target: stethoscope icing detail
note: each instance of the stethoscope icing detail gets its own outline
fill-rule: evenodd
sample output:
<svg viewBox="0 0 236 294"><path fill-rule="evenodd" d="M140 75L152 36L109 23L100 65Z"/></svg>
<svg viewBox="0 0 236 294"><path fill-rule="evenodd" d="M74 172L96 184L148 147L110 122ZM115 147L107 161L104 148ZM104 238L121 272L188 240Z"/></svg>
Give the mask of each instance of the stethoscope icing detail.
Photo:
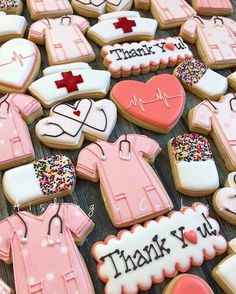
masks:
<svg viewBox="0 0 236 294"><path fill-rule="evenodd" d="M127 138L127 134L125 134L125 139L121 140L119 143L119 155L120 159L128 161L131 159L131 144L129 140ZM104 151L104 150L101 145L97 142L93 142L93 144L97 145L101 151L102 155L102 156L99 158L103 161L107 160L107 157ZM125 155L124 154L122 147L123 144L128 144L128 154L127 156Z"/></svg>
<svg viewBox="0 0 236 294"><path fill-rule="evenodd" d="M59 214L61 206L62 203L60 203L56 212L51 218L48 225L47 238L48 244L49 246L53 246L62 242L63 225L63 221L60 215ZM60 228L59 237L55 240L52 239L51 236L52 221L56 219L58 219L60 223ZM23 218L19 213L18 211L14 213L16 214L15 215L19 217L24 226L24 234L21 238L20 241L23 245L24 244L28 243L28 227L26 222Z"/></svg>

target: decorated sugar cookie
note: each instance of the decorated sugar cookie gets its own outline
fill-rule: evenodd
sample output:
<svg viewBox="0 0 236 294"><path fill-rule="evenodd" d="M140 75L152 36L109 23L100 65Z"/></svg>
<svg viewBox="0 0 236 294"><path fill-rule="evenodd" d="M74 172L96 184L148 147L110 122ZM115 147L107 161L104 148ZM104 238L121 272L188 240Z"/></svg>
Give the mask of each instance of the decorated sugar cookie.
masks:
<svg viewBox="0 0 236 294"><path fill-rule="evenodd" d="M77 14L82 15L87 17L91 17L95 18L107 12L111 12L124 11L128 10L132 7L133 1L134 0L72 0L72 5Z"/></svg>
<svg viewBox="0 0 236 294"><path fill-rule="evenodd" d="M0 244L0 259L7 263L13 263L16 294L40 293L49 294L55 293L66 294L84 293L82 294L95 294L91 279L88 272L83 259L75 243L78 245L82 244L94 227L93 223L79 207L71 203L55 203L49 205L45 211L39 215L34 215L27 211L18 211L16 210L14 214L0 222L0 228L2 240Z"/></svg>
<svg viewBox="0 0 236 294"><path fill-rule="evenodd" d="M112 143L101 141L97 141L84 148L79 154L76 171L79 178L84 178L96 182L100 180L101 190L107 211L114 226L119 227L124 227L132 225L165 213L172 209L173 205L166 191L155 172L147 164L147 162L152 163L161 149L158 143L147 136L126 134L121 136L116 142Z"/></svg>
<svg viewBox="0 0 236 294"><path fill-rule="evenodd" d="M102 46L119 42L139 40L150 40L154 38L157 25L157 21L153 19L141 17L139 13L134 11L123 11L121 12L115 12L102 15L98 18L98 22L93 26L89 28L87 34L90 39L100 46Z"/></svg>
<svg viewBox="0 0 236 294"><path fill-rule="evenodd" d="M117 118L117 110L115 105L112 101L105 99L95 102L89 99L84 99L77 101L74 105L66 104L58 104L51 109L49 117L43 119L38 122L36 126L36 134L40 141L47 146L59 149L79 149L81 146L85 138L89 140L94 140L98 139L107 140L115 126Z"/></svg>
<svg viewBox="0 0 236 294"><path fill-rule="evenodd" d="M236 172L233 172L228 175L227 180L225 184L225 187L220 189L216 191L213 197L213 204L216 211L224 220L234 225L236 225Z"/></svg>
<svg viewBox="0 0 236 294"><path fill-rule="evenodd" d="M70 159L65 156L60 155L56 155L36 160L32 163L14 168L6 171L3 177L3 185L4 193L8 200L13 204L23 208L28 206L45 202L57 197L62 197L73 192L76 180L75 169Z"/></svg>
<svg viewBox="0 0 236 294"><path fill-rule="evenodd" d="M234 274L236 269L236 238L235 238L228 243L228 251L229 255L220 262L213 270L212 275L215 280L222 289L223 289L224 293L228 294L232 294L236 293L236 282Z"/></svg>
<svg viewBox="0 0 236 294"><path fill-rule="evenodd" d="M28 9L30 13L31 19L35 21L41 19L45 17L53 17L51 18L60 17L66 15L74 14L73 13L73 11L69 1L67 0L49 0L51 1L45 0L26 0Z"/></svg>
<svg viewBox="0 0 236 294"><path fill-rule="evenodd" d="M125 77L132 75L136 75L140 73L146 73L160 69L168 67L172 67L186 59L189 59L193 57L192 53L187 46L180 37L168 37L168 38L149 41L142 41L138 43L129 43L109 45L103 47L101 51L102 56L104 59L103 63L108 70L114 78Z"/></svg>
<svg viewBox="0 0 236 294"><path fill-rule="evenodd" d="M142 82L132 80L128 80L119 82L112 88L110 96L111 98L116 104L122 116L123 116L128 120L142 127L161 133L168 133L176 124L182 114L185 104L185 91L177 78L169 74L161 74L150 79L146 84Z"/></svg>
<svg viewBox="0 0 236 294"><path fill-rule="evenodd" d="M217 148L222 157L225 162L226 168L230 171L235 171L236 167L236 148L235 150L236 142L236 97L234 93L229 93L221 98L218 102L214 101L206 100L202 102L193 108L189 113L188 117L189 125L189 129L194 132L200 133L205 135L210 134L214 140Z"/></svg>
<svg viewBox="0 0 236 294"><path fill-rule="evenodd" d="M135 0L135 8L138 9L144 9L146 10L150 8L152 14L154 18L158 20L159 25L161 29L168 29L178 27L183 23L189 18L195 15L196 15L196 11L184 0L171 0L171 2L168 0Z"/></svg>
<svg viewBox="0 0 236 294"><path fill-rule="evenodd" d="M222 16L225 15L229 15L233 13L233 7L230 0L192 0L192 4L193 8L197 11L197 13L201 15L212 16L218 15Z"/></svg>
<svg viewBox="0 0 236 294"><path fill-rule="evenodd" d="M26 19L22 16L16 15L6 15L6 13L2 11L0 11L0 43L2 43L14 38L23 37L26 29L27 25Z"/></svg>
<svg viewBox="0 0 236 294"><path fill-rule="evenodd" d="M153 283L160 283L166 278L174 277L178 271L183 272L188 271L191 266L201 266L205 259L209 260L214 258L216 254L222 254L227 248L227 243L223 236L219 235L219 225L214 219L210 217L208 208L203 203L196 203L189 207L184 207L179 211L174 211L163 217L144 223L144 225L135 225L129 230L120 231L117 236L109 236L102 242L95 243L92 248L92 254L98 264L97 267L97 273L99 277L105 284L105 294L135 294L140 290L146 290L150 289ZM209 292L194 292L200 294L214 294ZM192 285L191 292L185 293L194 293ZM175 293L184 294L185 292L173 292ZM232 278L234 272L232 271Z"/></svg>
<svg viewBox="0 0 236 294"><path fill-rule="evenodd" d="M177 77L186 89L195 94L202 99L207 99L216 100L226 93L228 86L227 78L212 70L205 65L201 61L194 59L189 59L184 61L176 67L173 74Z"/></svg>
<svg viewBox="0 0 236 294"><path fill-rule="evenodd" d="M221 69L235 67L236 65L236 51L231 49L236 46L236 39L235 34L236 22L232 19L224 17L214 16L210 19L203 19L198 16L188 19L182 26L180 32L180 36L186 41L192 44L196 44L199 54L203 63L212 69Z"/></svg>
<svg viewBox="0 0 236 294"><path fill-rule="evenodd" d="M41 59L39 51L35 44L25 39L17 38L18 39L13 39L3 44L0 48L0 93L16 92L23 93L27 91L29 84L33 82L37 75L40 67Z"/></svg>
<svg viewBox="0 0 236 294"><path fill-rule="evenodd" d="M34 82L29 86L29 90L32 95L37 98L40 102L45 108L49 108L56 104L69 101L78 98L104 98L109 90L110 82L110 73L106 71L98 70L92 70L90 66L86 63L74 63L70 64L47 67L43 72L44 76Z"/></svg>
<svg viewBox="0 0 236 294"><path fill-rule="evenodd" d="M9 14L21 14L23 9L23 5L22 0L0 0L0 11L3 11Z"/></svg>
<svg viewBox="0 0 236 294"><path fill-rule="evenodd" d="M168 147L169 157L171 164L172 171L175 184L177 190L185 195L192 196L205 196L210 194L214 192L219 186L219 178L216 166L213 157L210 145L207 139L203 136L198 134L193 133L189 134L180 135L171 139L168 143Z"/></svg>
<svg viewBox="0 0 236 294"><path fill-rule="evenodd" d="M34 99L30 96L25 95L21 94L11 93L13 94L8 94L0 98L0 170L10 168L34 160L34 151L29 132L26 123L31 124L32 122L43 114L42 108L39 102Z"/></svg>
<svg viewBox="0 0 236 294"><path fill-rule="evenodd" d="M95 59L95 55L91 46L86 39L84 35L89 27L89 22L84 18L77 15L69 15L58 18L45 18L36 22L31 25L29 33L28 39L37 44L46 46L48 56L49 64L53 65L76 62L82 61L86 62L90 62Z"/></svg>
<svg viewBox="0 0 236 294"><path fill-rule="evenodd" d="M14 292L1 278L0 280L0 293L3 294L14 294Z"/></svg>
<svg viewBox="0 0 236 294"><path fill-rule="evenodd" d="M199 277L195 275L187 274L181 274L177 276L165 287L164 292L161 293L164 294L190 294L188 293L197 294L214 294L213 290L210 287L204 280Z"/></svg>
<svg viewBox="0 0 236 294"><path fill-rule="evenodd" d="M236 90L236 71L234 72L227 77L229 85L229 86L235 90Z"/></svg>

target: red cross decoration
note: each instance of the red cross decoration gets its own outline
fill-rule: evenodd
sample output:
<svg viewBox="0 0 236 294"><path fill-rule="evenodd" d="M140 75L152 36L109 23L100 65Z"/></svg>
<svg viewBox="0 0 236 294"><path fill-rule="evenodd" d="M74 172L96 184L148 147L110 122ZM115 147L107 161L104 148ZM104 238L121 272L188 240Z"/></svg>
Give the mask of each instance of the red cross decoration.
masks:
<svg viewBox="0 0 236 294"><path fill-rule="evenodd" d="M118 22L112 24L116 27L114 28L118 29L120 28L122 29L124 33L128 33L133 32L132 26L133 27L137 26L136 25L136 22L133 20L129 20L125 17L120 17L122 18L118 18Z"/></svg>
<svg viewBox="0 0 236 294"><path fill-rule="evenodd" d="M74 91L78 91L79 90L77 84L81 83L85 82L84 81L81 75L73 76L72 72L70 71L66 72L62 72L61 74L63 78L62 80L55 81L56 85L58 89L61 88L66 88L68 93L70 93Z"/></svg>

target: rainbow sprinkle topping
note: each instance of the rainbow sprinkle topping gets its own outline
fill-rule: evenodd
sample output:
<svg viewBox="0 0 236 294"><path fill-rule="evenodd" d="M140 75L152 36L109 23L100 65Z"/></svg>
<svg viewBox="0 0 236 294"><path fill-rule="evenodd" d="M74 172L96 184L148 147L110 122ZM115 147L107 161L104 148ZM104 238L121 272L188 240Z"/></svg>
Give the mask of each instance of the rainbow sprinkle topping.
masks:
<svg viewBox="0 0 236 294"><path fill-rule="evenodd" d="M173 149L173 156L174 154L176 162L183 161L189 162L194 161L205 161L211 159L213 159L212 154L211 148L209 142L206 137L203 136L198 134L192 133L188 134L180 135L172 139L171 144L171 145Z"/></svg>
<svg viewBox="0 0 236 294"><path fill-rule="evenodd" d="M203 76L206 72L208 68L201 62L199 60L192 58L194 59L190 59L186 60L180 64L179 64L175 70L175 75L180 81L189 86L192 86L198 82Z"/></svg>
<svg viewBox="0 0 236 294"><path fill-rule="evenodd" d="M55 155L57 156L52 156L41 159L33 162L34 169L37 177L40 183L40 186L44 195L56 194L57 193L70 189L75 183L76 178L75 169L72 163L68 157L59 155Z"/></svg>
<svg viewBox="0 0 236 294"><path fill-rule="evenodd" d="M17 7L19 4L19 0L0 0L0 9L8 9Z"/></svg>

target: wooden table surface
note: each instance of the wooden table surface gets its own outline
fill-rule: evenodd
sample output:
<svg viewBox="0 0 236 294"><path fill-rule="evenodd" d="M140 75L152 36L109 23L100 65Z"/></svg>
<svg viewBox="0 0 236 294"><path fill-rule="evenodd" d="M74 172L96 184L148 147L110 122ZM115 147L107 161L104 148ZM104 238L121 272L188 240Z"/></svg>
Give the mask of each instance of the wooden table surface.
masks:
<svg viewBox="0 0 236 294"><path fill-rule="evenodd" d="M109 142L113 142L121 135L125 133L132 133L143 134L150 137L159 142L162 152L158 155L153 167L167 190L174 204L175 210L179 210L182 204L186 205L190 205L196 201L200 201L210 206L210 213L220 224L222 233L228 241L236 236L236 228L218 217L213 208L212 204L211 197L195 198L186 197L177 192L175 188L171 171L167 150L167 141L174 136L188 132L187 115L189 110L201 100L187 91L187 99L184 113L176 126L169 134L165 135L155 133L136 126L119 116L116 126L109 139ZM96 225L93 231L88 237L83 245L79 249L83 256L87 265L89 271L97 294L103 294L104 285L99 279L96 274L96 264L90 253L91 247L96 241L102 240L107 236L111 234L115 234L119 231L114 228L110 221L104 206L100 191L99 184L95 184L85 180L77 180L76 187L72 195L57 201L72 202L79 205L89 215ZM71 158L74 164L76 163L79 151L56 150L48 148L41 144L35 135L35 122L29 127L35 150L37 159L54 154L64 154ZM225 293L217 286L211 276L211 272L214 266L225 256L221 255L210 261L205 262L202 267L192 267L188 272L203 277L217 294ZM225 167L224 163L216 149L214 144L210 138L209 138L220 177L220 184L223 186L227 176L228 172ZM13 207L6 201L2 188L0 184L0 219L4 219L13 213ZM0 261L0 277L5 280L8 284L14 288L14 282L12 266L7 265ZM100 48L91 42L96 55L96 61L90 64L95 69L104 69L100 52ZM162 70L153 73L141 75L129 78L145 82L153 76L165 72L172 73L173 69ZM179 29L175 29L166 31L158 29L156 33L156 38L171 36L178 36ZM151 290L141 293L159 294L168 281L168 280L158 285L153 286ZM30 211L35 214L41 214L49 203L43 203L45 204L32 207ZM42 61L41 70L48 66L47 55L43 46L41 46ZM27 9L25 6L23 14L28 19L28 28L32 23ZM225 76L229 75L233 70L221 70L219 73ZM196 59L198 56L196 47L189 45ZM147 17L152 17L150 13L145 11L140 11L141 15ZM232 17L236 20L236 0L232 0L235 11ZM112 79L111 89L118 80ZM44 110L44 116L48 116L48 111ZM90 142L84 142L82 148L86 146ZM95 24L96 20L92 19L91 25ZM3 173L0 173L0 181L1 183ZM25 36L29 35L27 31ZM43 74L40 72L39 77ZM230 88L227 92L231 92Z"/></svg>

